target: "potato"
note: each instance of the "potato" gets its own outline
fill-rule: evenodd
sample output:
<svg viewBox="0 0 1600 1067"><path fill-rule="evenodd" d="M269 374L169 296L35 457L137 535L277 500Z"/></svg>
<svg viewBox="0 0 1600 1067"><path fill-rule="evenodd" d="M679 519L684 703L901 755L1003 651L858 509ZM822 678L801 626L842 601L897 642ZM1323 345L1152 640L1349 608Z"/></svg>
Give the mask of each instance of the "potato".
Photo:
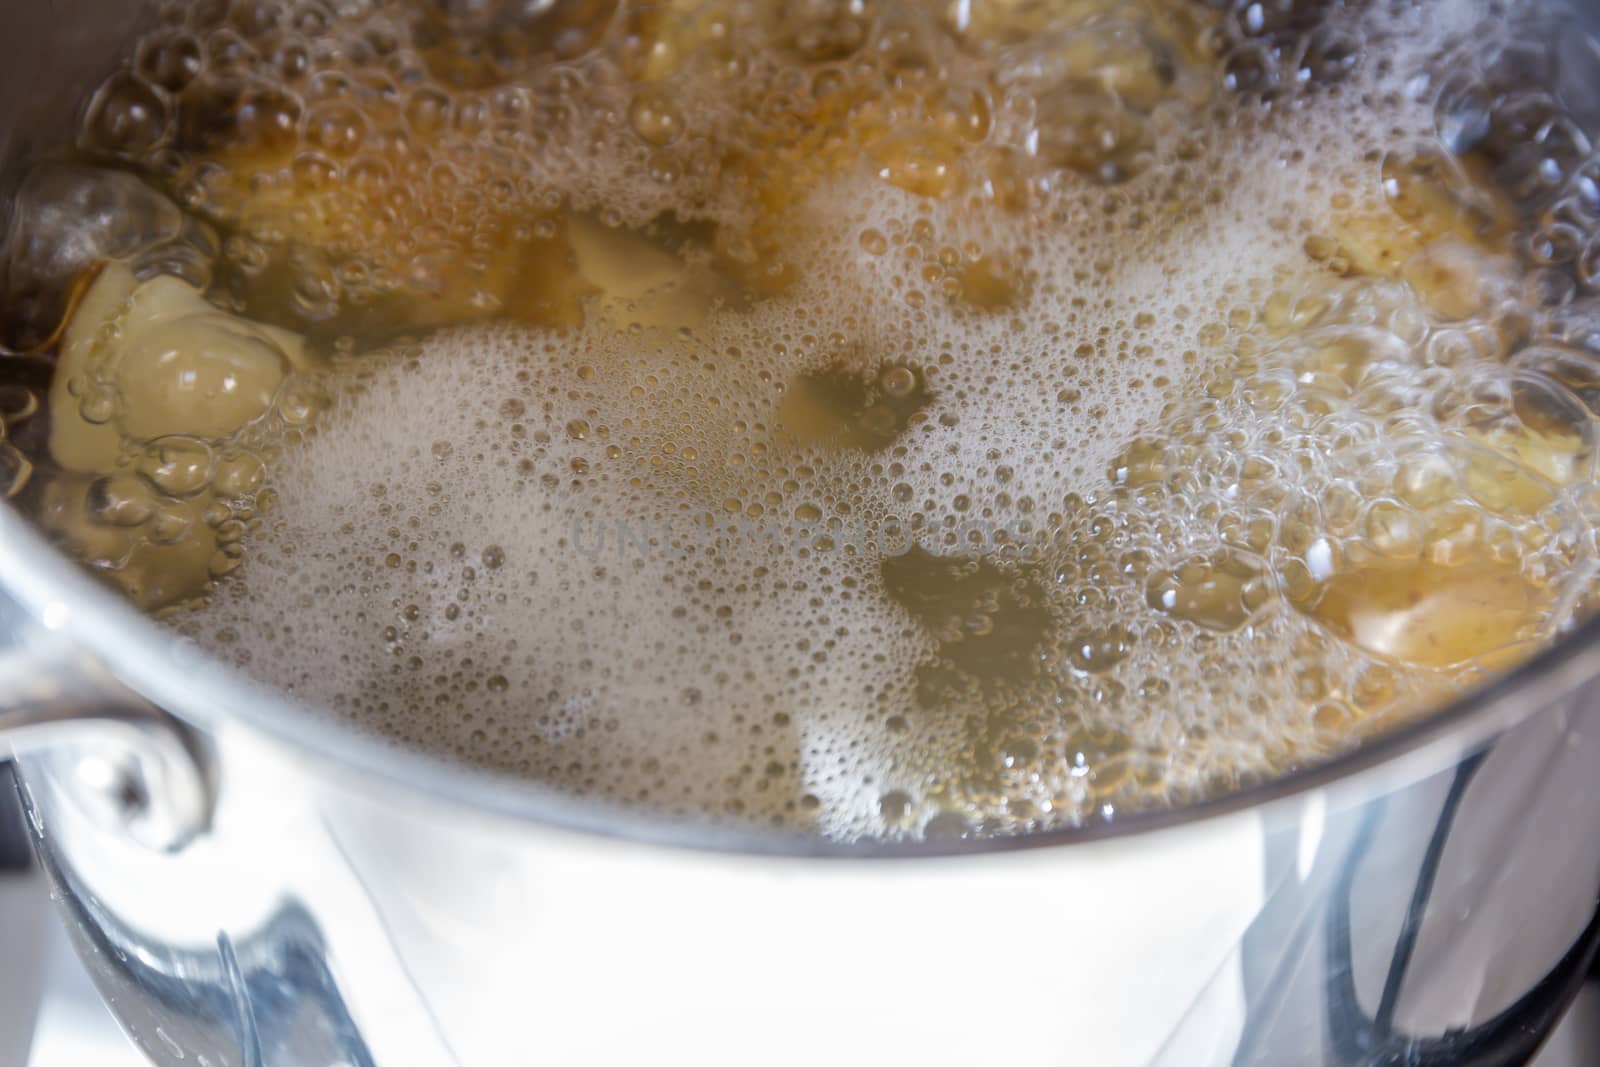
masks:
<svg viewBox="0 0 1600 1067"><path fill-rule="evenodd" d="M125 443L176 435L219 441L267 412L281 383L292 367L309 367L314 361L300 337L274 327L257 324L215 309L193 286L165 275L140 284L127 267L109 263L85 293L63 335L57 369L49 394L51 455L62 468L87 474L111 471Z"/></svg>

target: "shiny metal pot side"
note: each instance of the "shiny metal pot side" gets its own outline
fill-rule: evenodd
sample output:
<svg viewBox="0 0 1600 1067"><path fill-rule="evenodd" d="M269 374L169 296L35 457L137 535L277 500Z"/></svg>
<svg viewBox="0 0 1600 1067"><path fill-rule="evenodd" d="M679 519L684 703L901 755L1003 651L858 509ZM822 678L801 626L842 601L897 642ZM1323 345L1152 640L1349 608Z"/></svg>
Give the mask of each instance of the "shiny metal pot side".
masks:
<svg viewBox="0 0 1600 1067"><path fill-rule="evenodd" d="M170 1067L403 1067L670 1063L800 1065L827 1063L1175 1065L1510 1064L1523 1062L1575 990L1600 939L1600 824L1591 781L1600 756L1600 628L1595 624L1458 706L1328 765L1198 807L1023 840L845 849L802 838L716 829L620 812L422 760L333 726L212 663L81 574L10 510L0 506L0 743L18 753L33 838L75 942L113 1012L152 1062ZM15 164L68 130L81 88L106 66L146 12L127 0L0 1L0 157Z"/></svg>

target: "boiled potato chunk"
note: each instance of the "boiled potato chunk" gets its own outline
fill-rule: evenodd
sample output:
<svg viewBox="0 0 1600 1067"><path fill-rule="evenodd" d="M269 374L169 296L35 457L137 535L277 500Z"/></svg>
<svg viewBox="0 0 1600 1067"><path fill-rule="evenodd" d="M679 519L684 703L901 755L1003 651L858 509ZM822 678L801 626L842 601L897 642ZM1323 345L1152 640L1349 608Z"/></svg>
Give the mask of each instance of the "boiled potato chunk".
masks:
<svg viewBox="0 0 1600 1067"><path fill-rule="evenodd" d="M1516 564L1483 559L1450 565L1425 560L1407 564L1386 563L1344 571L1327 582L1309 614L1355 645L1389 659L1441 669L1490 658L1534 639L1529 622L1539 617L1539 598L1520 573Z"/></svg>
<svg viewBox="0 0 1600 1067"><path fill-rule="evenodd" d="M53 480L45 490L40 516L43 525L66 543L70 550L123 591L142 610L156 611L201 595L209 583L217 548L214 537L195 535L202 525L209 495L178 501L148 502L148 512L135 524L122 525L103 507L110 479L67 474Z"/></svg>
<svg viewBox="0 0 1600 1067"><path fill-rule="evenodd" d="M44 490L41 523L145 610L160 610L203 594L210 580L238 565L237 531L221 534L234 514L226 498L248 495L260 482L261 462L227 445L228 439L272 410L286 377L315 363L299 336L218 310L188 283L166 275L140 283L124 264L105 265L79 301L65 329L49 398L51 455L62 470Z"/></svg>
<svg viewBox="0 0 1600 1067"><path fill-rule="evenodd" d="M286 331L250 322L214 308L193 286L165 275L140 283L124 265L109 264L86 292L65 332L50 395L52 457L65 469L86 473L111 471L126 439L145 440L174 435L224 439L267 412L289 369L311 365L302 339Z"/></svg>
<svg viewBox="0 0 1600 1067"><path fill-rule="evenodd" d="M1449 256L1457 265L1473 254L1481 258L1476 273L1483 274L1491 261L1496 271L1502 269L1497 257L1507 254L1515 220L1511 207L1487 179L1437 146L1424 145L1393 152L1383 161L1381 178L1385 204L1341 211L1329 232L1317 234L1306 240L1307 253L1341 273L1415 277L1425 298L1437 291L1439 302L1456 317L1462 300L1470 298L1464 269L1441 271L1427 250L1442 243L1458 250Z"/></svg>

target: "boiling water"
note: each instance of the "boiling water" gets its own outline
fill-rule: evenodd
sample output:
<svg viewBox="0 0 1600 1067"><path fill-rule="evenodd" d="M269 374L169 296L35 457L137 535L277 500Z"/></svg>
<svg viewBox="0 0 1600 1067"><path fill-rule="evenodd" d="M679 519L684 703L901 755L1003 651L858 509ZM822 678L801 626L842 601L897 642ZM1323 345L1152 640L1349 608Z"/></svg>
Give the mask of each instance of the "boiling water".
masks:
<svg viewBox="0 0 1600 1067"><path fill-rule="evenodd" d="M75 161L42 168L26 183L8 251L14 337L56 360L44 419L14 418L5 458L43 524L139 603L255 677L401 743L613 802L811 829L835 837L1017 833L1190 800L1324 758L1523 657L1585 614L1595 590L1593 435L1600 164L1560 98L1525 81L1536 65L1517 10L1459 0L1408 6L1148 2L683 4L373 2L174 4L88 105Z"/></svg>

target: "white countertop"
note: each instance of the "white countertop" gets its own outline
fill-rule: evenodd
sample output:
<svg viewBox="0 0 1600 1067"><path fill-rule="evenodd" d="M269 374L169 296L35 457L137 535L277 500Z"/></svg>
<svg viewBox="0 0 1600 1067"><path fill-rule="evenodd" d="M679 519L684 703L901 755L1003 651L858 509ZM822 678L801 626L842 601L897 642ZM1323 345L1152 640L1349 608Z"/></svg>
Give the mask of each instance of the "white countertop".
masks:
<svg viewBox="0 0 1600 1067"><path fill-rule="evenodd" d="M0 1067L142 1067L144 1063L110 1017L50 910L46 890L36 874L0 874L0 963ZM1532 1067L1591 1067L1600 1062L1600 983L1591 983Z"/></svg>

